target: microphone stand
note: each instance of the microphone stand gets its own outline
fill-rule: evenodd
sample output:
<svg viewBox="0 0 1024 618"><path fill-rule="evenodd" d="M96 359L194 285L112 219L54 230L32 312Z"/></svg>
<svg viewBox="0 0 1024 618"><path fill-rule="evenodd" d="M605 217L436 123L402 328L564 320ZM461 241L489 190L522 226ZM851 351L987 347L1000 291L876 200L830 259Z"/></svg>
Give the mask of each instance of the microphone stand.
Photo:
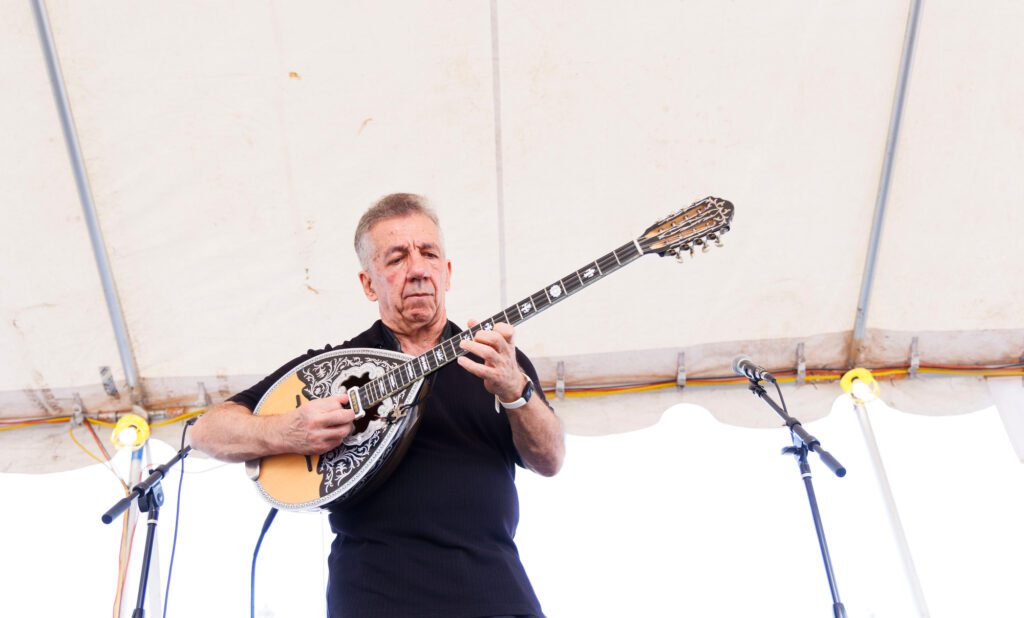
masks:
<svg viewBox="0 0 1024 618"><path fill-rule="evenodd" d="M164 503L164 495L160 481L171 467L188 455L193 447L187 446L177 452L174 457L164 464L155 468L147 478L141 481L132 488L128 496L120 500L100 517L104 524L109 524L119 515L130 507L133 501L138 500L139 511L149 513L147 524L147 534L140 577L139 591L136 608L132 614L132 618L144 618L144 605L157 523L159 515L159 507Z"/></svg>
<svg viewBox="0 0 1024 618"><path fill-rule="evenodd" d="M792 445L782 449L782 454L792 454L797 459L799 470L804 482L809 501L816 533L832 597L834 618L847 618L846 610L840 599L819 510L812 482L812 477L807 456L809 451L815 452L830 470L839 477L845 476L846 470L834 457L820 446L819 440L807 432L799 421L791 416L769 396L759 381L748 377L750 390L769 405L784 421L791 433Z"/></svg>

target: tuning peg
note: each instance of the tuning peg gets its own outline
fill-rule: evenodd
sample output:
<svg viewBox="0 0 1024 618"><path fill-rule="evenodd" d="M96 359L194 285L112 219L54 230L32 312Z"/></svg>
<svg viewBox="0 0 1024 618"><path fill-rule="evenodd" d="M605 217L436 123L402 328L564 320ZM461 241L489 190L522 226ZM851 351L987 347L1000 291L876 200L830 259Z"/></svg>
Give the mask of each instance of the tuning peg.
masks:
<svg viewBox="0 0 1024 618"><path fill-rule="evenodd" d="M708 236L709 239L714 241L715 245L715 246L720 247L724 246L723 245L719 234L712 234Z"/></svg>
<svg viewBox="0 0 1024 618"><path fill-rule="evenodd" d="M681 250L677 250L675 254L676 261L679 263L683 263L684 259L683 253Z"/></svg>

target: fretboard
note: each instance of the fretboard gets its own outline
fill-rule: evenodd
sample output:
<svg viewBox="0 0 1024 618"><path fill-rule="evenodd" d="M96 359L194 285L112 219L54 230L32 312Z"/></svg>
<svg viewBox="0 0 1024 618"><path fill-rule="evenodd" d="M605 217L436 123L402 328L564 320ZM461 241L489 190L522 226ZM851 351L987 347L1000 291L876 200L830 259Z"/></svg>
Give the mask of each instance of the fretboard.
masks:
<svg viewBox="0 0 1024 618"><path fill-rule="evenodd" d="M474 338L477 332L492 329L496 323L503 322L515 326L598 281L609 274L642 256L643 252L634 240L593 261L472 327L444 340L432 349L359 387L359 395L365 409L370 407L468 353L459 346L460 341Z"/></svg>

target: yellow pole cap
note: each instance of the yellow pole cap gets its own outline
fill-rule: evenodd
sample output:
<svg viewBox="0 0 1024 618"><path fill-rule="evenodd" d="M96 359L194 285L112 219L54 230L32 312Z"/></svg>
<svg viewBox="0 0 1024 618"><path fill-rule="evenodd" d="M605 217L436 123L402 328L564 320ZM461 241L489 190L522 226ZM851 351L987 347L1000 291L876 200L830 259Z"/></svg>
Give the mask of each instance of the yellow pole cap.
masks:
<svg viewBox="0 0 1024 618"><path fill-rule="evenodd" d="M877 382L870 371L864 368L854 368L844 374L840 381L840 385L843 391L849 394L858 403L864 403L853 391L853 380L859 380L870 388L873 395L878 396L880 388Z"/></svg>
<svg viewBox="0 0 1024 618"><path fill-rule="evenodd" d="M119 419L115 425L112 433L111 440L115 446L120 449L125 448L131 448L132 451L137 450L150 438L150 427L145 418L135 414L126 414Z"/></svg>

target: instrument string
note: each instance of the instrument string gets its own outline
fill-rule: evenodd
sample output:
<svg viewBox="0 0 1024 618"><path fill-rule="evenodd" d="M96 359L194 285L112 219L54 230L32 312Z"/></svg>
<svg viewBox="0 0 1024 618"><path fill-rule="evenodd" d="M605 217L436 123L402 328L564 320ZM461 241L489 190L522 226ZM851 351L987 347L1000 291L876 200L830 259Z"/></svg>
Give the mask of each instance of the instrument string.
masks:
<svg viewBox="0 0 1024 618"><path fill-rule="evenodd" d="M409 360L359 388L359 394L366 407L373 406L467 353L457 343L465 337L474 337L481 330L492 328L494 324L502 321L515 326L589 285L584 279L592 283L649 252L689 247L689 243L698 243L728 225L731 213L709 198L675 215L679 221L666 226L655 234L642 236L604 255L465 331L442 341L422 355ZM596 267L597 272L592 272L592 267Z"/></svg>

